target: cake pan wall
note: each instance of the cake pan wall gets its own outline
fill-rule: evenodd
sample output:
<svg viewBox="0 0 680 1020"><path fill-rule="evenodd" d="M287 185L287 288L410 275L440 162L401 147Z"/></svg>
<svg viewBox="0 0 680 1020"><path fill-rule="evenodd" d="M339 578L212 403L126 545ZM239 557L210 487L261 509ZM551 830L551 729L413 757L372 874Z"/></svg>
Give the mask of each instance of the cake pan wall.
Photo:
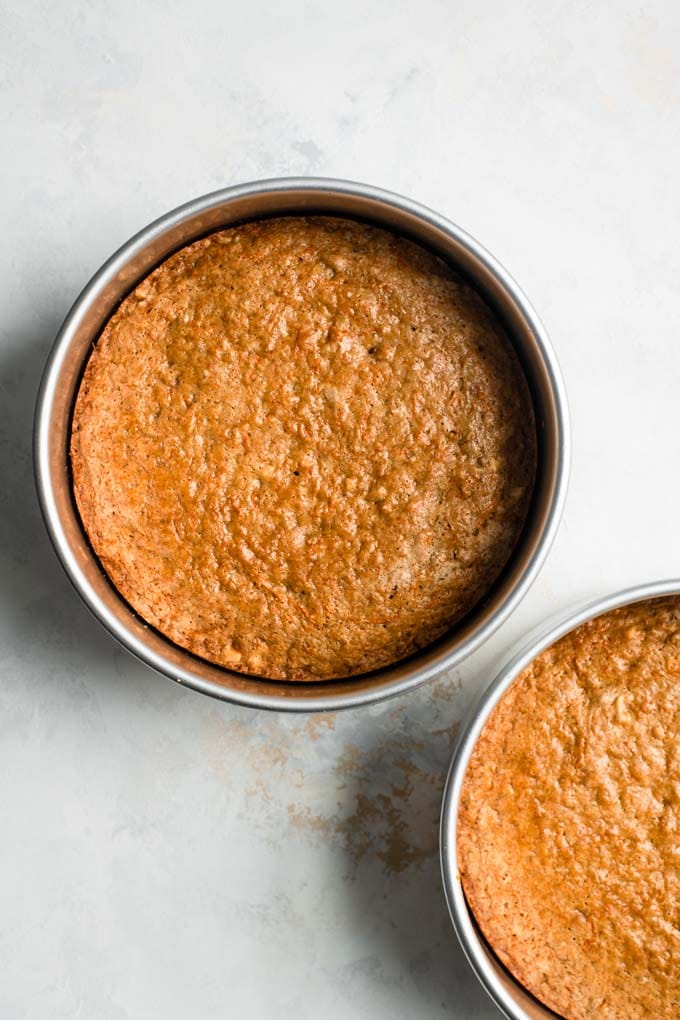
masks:
<svg viewBox="0 0 680 1020"><path fill-rule="evenodd" d="M497 959L482 936L468 907L459 873L456 836L459 806L465 774L474 746L495 707L515 680L537 655L584 622L616 608L648 599L680 594L680 579L671 579L622 590L589 603L560 617L551 623L543 623L501 670L473 707L459 737L444 791L440 833L440 849L443 883L450 915L460 944L471 966L481 983L495 1003L509 1020L555 1020L555 1013L530 995Z"/></svg>
<svg viewBox="0 0 680 1020"><path fill-rule="evenodd" d="M208 695L254 707L303 711L333 710L367 704L407 691L461 661L495 631L519 603L538 573L554 537L563 508L569 464L569 432L567 403L559 368L544 329L525 296L502 266L465 232L436 213L408 199L367 185L326 179L294 178L261 181L224 189L196 199L161 217L134 236L99 269L73 305L56 339L45 369L36 407L34 439L35 474L40 505L51 540L67 574L89 608L117 640L142 661L165 676ZM538 428L539 468L533 503L523 535L510 563L485 601L439 641L402 662L364 676L322 683L285 683L250 677L210 664L181 649L145 624L117 593L101 569L83 531L73 499L68 454L72 407L87 357L108 317L136 284L171 253L210 232L232 224L266 216L311 213L345 216L366 220L407 236L436 251L469 279L502 317L529 380Z"/></svg>

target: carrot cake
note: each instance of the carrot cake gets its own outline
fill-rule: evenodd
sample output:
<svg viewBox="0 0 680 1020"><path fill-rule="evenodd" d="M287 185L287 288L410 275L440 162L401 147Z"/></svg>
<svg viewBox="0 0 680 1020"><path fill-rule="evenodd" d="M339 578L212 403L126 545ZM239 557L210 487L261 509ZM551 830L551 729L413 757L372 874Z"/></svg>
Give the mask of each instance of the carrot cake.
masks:
<svg viewBox="0 0 680 1020"><path fill-rule="evenodd" d="M680 1015L680 596L628 605L583 624L538 656L513 684L495 708L474 749L464 780L457 835L460 874L468 903L486 939L504 965L535 997L567 1020L676 1020Z"/></svg>
<svg viewBox="0 0 680 1020"><path fill-rule="evenodd" d="M112 315L89 358L74 408L71 448L74 493L85 531L110 581L143 619L186 650L229 669L275 679L322 680L371 671L407 656L442 635L486 596L513 552L527 513L535 477L536 433L529 390L518 359L496 315L441 259L417 245L374 226L332 217L280 217L225 229L179 250L142 281Z"/></svg>

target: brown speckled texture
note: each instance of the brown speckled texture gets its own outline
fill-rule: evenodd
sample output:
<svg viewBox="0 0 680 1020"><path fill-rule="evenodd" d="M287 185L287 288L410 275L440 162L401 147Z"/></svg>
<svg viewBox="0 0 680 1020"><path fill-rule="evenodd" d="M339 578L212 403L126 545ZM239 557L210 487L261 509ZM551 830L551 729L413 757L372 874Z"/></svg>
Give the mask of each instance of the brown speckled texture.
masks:
<svg viewBox="0 0 680 1020"><path fill-rule="evenodd" d="M580 626L543 653L523 672L496 707L473 752L464 783L458 829L460 871L466 896L481 928L500 959L535 996L568 1020L669 1020L680 1016L680 597L671 597L621 608Z"/></svg>
<svg viewBox="0 0 680 1020"><path fill-rule="evenodd" d="M142 617L180 645L218 664L273 678L312 680L354 674L388 664L431 642L479 601L507 562L526 516L535 470L535 431L528 389L514 354L491 311L440 260L411 243L372 227L334 218L280 218L226 230L185 248L152 273L120 307L106 327L88 363L75 408L71 448L75 494L86 532L113 583Z"/></svg>

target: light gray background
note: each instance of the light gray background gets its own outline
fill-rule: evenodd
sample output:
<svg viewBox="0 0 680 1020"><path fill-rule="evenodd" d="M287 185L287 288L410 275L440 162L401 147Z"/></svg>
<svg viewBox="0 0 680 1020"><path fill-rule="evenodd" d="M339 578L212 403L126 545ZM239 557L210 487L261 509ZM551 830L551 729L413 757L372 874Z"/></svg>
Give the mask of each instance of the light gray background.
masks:
<svg viewBox="0 0 680 1020"><path fill-rule="evenodd" d="M512 643L546 614L626 584L679 574L680 196L680 5L660 2L523 2L348 0L340 3L118 2L57 3L2 0L0 28L1 220L0 251L0 1017L118 1020L200 1018L495 1018L496 1014L467 969L447 921L438 875L436 827L441 786L460 714ZM32 405L44 355L71 301L101 261L140 226L188 198L230 183L279 174L343 175L403 192L441 211L473 233L503 261L530 295L551 334L566 376L574 422L574 467L565 523L540 579L510 623L457 674L382 708L308 720L259 714L212 702L152 675L115 646L79 603L56 563L39 521L32 486L30 440Z"/></svg>

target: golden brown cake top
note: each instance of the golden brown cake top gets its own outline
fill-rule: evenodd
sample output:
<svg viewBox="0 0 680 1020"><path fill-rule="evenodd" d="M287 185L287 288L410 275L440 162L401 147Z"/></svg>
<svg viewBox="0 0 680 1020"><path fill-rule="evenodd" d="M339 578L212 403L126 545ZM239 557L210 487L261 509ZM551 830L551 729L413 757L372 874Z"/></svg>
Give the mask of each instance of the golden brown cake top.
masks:
<svg viewBox="0 0 680 1020"><path fill-rule="evenodd" d="M519 363L494 314L442 261L414 244L374 227L342 219L313 217L264 220L224 230L184 248L151 273L113 314L90 357L75 407L71 446L74 489L83 524L100 561L119 591L145 620L190 652L242 672L286 679L326 679L375 669L405 656L439 636L485 596L512 553L527 511L535 470L535 430L528 390Z"/></svg>
<svg viewBox="0 0 680 1020"><path fill-rule="evenodd" d="M466 897L483 933L503 963L531 993L567 1020L669 1020L680 1016L680 597L670 597L617 609L580 626L535 659L496 706L475 747L464 781L458 828L459 866Z"/></svg>

